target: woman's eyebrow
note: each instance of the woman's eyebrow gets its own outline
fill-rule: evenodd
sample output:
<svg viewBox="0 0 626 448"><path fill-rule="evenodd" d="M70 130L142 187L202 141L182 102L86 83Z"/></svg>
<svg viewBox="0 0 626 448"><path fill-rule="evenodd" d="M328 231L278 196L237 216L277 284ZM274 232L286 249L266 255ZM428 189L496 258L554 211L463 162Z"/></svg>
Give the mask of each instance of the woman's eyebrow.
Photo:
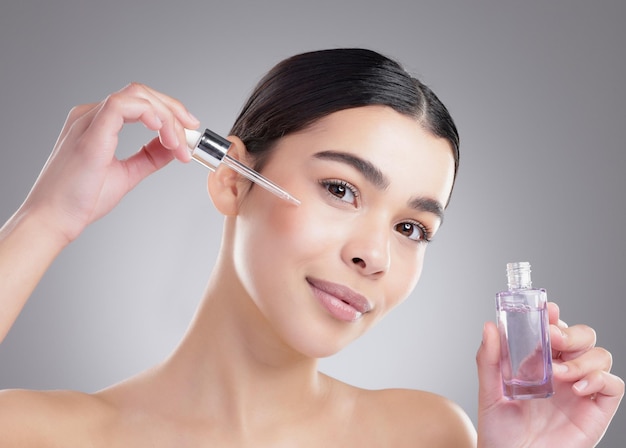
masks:
<svg viewBox="0 0 626 448"><path fill-rule="evenodd" d="M377 188L383 190L389 186L389 180L377 167L370 162L362 158L350 153L329 150L320 152L314 154L314 158L329 160L338 161L349 165L361 173L368 182L372 183Z"/></svg>
<svg viewBox="0 0 626 448"><path fill-rule="evenodd" d="M439 202L433 199L424 197L415 197L409 201L410 207L416 210L421 211L427 212L431 213L435 215L439 218L440 223L443 223L444 215L444 209L443 205Z"/></svg>
<svg viewBox="0 0 626 448"><path fill-rule="evenodd" d="M370 162L360 157L350 153L329 150L318 152L312 156L318 159L337 161L348 165L352 167L362 174L366 180L373 184L377 188L384 190L389 186L389 179L374 165ZM409 201L409 206L415 210L427 212L434 214L442 223L444 215L444 208L442 204L434 199L423 197L415 197Z"/></svg>

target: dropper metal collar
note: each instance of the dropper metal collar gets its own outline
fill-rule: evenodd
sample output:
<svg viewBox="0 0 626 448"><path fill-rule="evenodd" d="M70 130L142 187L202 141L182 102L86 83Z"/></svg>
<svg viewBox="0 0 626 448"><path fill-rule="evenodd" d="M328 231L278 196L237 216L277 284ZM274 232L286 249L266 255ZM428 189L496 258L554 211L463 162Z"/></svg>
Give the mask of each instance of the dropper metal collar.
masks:
<svg viewBox="0 0 626 448"><path fill-rule="evenodd" d="M210 169L214 171L222 161L227 152L230 148L231 142L212 131L207 129L202 133L185 129L188 146L193 150L192 154L192 158Z"/></svg>

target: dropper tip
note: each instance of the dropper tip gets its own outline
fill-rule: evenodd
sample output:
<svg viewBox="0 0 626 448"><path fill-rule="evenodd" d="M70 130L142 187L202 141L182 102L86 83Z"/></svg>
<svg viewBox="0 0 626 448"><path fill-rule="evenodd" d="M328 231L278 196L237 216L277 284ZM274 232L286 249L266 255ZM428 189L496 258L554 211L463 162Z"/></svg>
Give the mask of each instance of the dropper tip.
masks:
<svg viewBox="0 0 626 448"><path fill-rule="evenodd" d="M285 197L286 200L291 203L297 206L299 206L301 203L301 201L290 195L289 195Z"/></svg>

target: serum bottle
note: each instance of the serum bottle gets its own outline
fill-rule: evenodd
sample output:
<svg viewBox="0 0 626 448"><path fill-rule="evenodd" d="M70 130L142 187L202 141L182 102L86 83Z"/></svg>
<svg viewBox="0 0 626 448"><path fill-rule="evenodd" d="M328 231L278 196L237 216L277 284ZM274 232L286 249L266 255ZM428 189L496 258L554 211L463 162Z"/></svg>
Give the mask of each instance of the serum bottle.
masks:
<svg viewBox="0 0 626 448"><path fill-rule="evenodd" d="M508 290L496 293L497 323L500 335L501 349L501 358L500 365L504 398L513 399L547 398L554 394L552 382L552 358L549 334L549 321L547 307L547 297L545 289L532 288L530 264L526 262L507 263Z"/></svg>

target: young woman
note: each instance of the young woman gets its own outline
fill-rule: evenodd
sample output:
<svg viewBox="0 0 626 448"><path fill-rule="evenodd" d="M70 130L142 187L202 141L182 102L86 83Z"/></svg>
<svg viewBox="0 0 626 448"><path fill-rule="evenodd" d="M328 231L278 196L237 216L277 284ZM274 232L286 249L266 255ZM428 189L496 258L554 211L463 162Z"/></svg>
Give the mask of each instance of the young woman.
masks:
<svg viewBox="0 0 626 448"><path fill-rule="evenodd" d="M478 438L467 416L450 401L425 391L357 389L317 372L317 359L337 352L364 333L407 296L419 279L427 243L440 226L458 168L458 136L451 116L433 93L394 62L374 52L355 48L304 53L281 62L260 82L232 128L230 155L257 169L302 201L300 207L279 199L222 166L208 178L208 190L214 205L225 217L221 249L196 316L178 348L163 363L135 377L94 394L71 392L4 391L0 396L0 438L3 446L201 447L354 446L495 447L548 446L593 447L603 435L624 393L624 381L610 373L611 354L595 345L595 331L583 325L568 327L560 320L557 306L550 304L551 335L554 353L556 396L546 400L507 401L502 398L499 368L499 338L494 324L486 323L477 357L480 382ZM73 108L51 155L27 199L0 231L0 337L4 337L37 283L59 252L91 223L109 212L139 181L175 158L186 163L190 158L182 129L200 125L179 102L144 85L132 84L99 103ZM126 161L115 158L118 134L125 123L139 121L159 135Z"/></svg>

